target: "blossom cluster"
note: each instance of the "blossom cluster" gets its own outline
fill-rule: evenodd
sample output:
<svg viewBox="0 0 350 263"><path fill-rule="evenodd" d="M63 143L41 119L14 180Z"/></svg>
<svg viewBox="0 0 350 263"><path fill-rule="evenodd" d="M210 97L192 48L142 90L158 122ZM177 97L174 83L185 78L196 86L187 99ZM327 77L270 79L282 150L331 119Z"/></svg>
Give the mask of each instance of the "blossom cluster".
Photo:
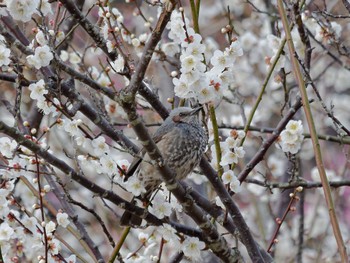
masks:
<svg viewBox="0 0 350 263"><path fill-rule="evenodd" d="M11 61L10 59L11 51L10 49L6 47L5 42L4 36L0 35L0 67L4 66L8 66L9 65Z"/></svg>
<svg viewBox="0 0 350 263"><path fill-rule="evenodd" d="M156 29L154 14L159 15L170 2L166 0L139 1L137 5L132 1L105 3L101 1L86 1L81 11L85 18L71 24L72 13L63 1L33 0L3 0L0 9L0 21L14 21L16 26L12 28L5 23L0 24L7 32L0 36L0 69L2 94L0 100L1 121L10 123L30 140L90 181L92 185L114 193L122 199L143 194L147 191L136 175L125 178L132 158L131 150L105 130L107 126L129 138L133 142L138 140L132 132L126 114L118 102L118 92L126 86L151 35L151 30ZM226 123L218 128L219 138L214 139L212 122L208 121L209 141L208 150L206 154L227 190L240 194L237 203L257 243L264 243L274 224L275 207L284 198L275 190L286 171L286 164L293 165L290 154L301 153L304 160L313 157L312 147L303 147L303 126L301 121L289 121L276 144L282 151L270 149L252 171L243 188L236 174L259 149L261 139L271 130L290 105L290 100L297 91L290 64L291 58L287 46L281 48L285 34L280 20L275 18L275 1L259 1L224 0L220 1L198 1L199 33L195 29L195 17L187 18L191 7L184 2L182 7L176 6L162 38L156 46L143 83L150 83L150 90L159 86L159 100L177 106L183 104L204 104L204 123L209 117L206 109L214 106L218 122ZM95 261L88 258L93 249L107 259L111 253L111 235L115 244L124 229L116 223L124 211L121 206L112 204L102 196L96 199L91 187L81 185L49 160L41 159L7 134L0 138L0 236L1 254L5 262L75 262L81 259L86 262ZM198 262L211 252L208 245L196 237L196 226L184 212L184 208L162 184L147 204L134 197L135 203L165 223L161 226L154 227L144 220L140 229L131 229L118 255L123 262L167 262L173 255L182 255L192 262ZM306 1L301 13L302 22L311 42L312 55L310 73L326 105L332 104L331 113L339 119L344 127L349 126L348 109L348 68L345 61L349 55L343 38L348 36L343 23L346 16L331 16L332 8L317 11ZM310 198L304 205L305 243L321 236L327 244L327 251L310 248L302 252L304 261L315 259L331 262L338 251L335 242L328 242L330 235L327 207L318 205L317 198ZM276 261L293 261L297 242L295 217L290 216L290 229L282 231L274 254ZM273 61L278 58L274 81L269 81L254 116L248 139L243 131L237 131L250 112ZM214 200L222 209L226 208L204 175L196 170L189 176L207 200ZM161 121L145 99L141 100L138 93L135 103L138 111L145 123L155 126ZM55 184L88 210L76 209L69 215L59 208L66 201L50 189ZM85 113L80 104L61 89L50 90L60 86L50 80L50 76L62 83L73 78L75 93L84 101ZM347 160L345 153L334 146L325 153L326 165L344 166L341 160ZM299 23L291 32L297 55L302 63L307 52L305 42L300 38ZM31 135L26 134L28 126L18 122L37 115L37 109L41 112L37 128L30 129ZM215 227L231 248L237 241L234 235L226 234L217 219ZM329 180L342 182L345 172L330 168L326 170ZM308 179L319 181L318 171L314 169L301 169L306 185ZM94 237L91 251L76 244L90 236ZM75 232L83 219L87 235L83 238ZM330 117L316 125L329 128L335 124ZM93 24L93 31L86 33L81 22ZM115 94L114 98L101 93L97 86ZM320 120L324 117L321 109L312 113ZM340 204L345 216L349 213L349 205ZM257 221L266 223L266 230L255 226ZM99 118L90 117L88 110L97 111ZM49 210L40 202L39 195L50 205ZM335 194L341 197L348 192L343 188ZM19 81L21 89L15 84L11 85L7 79ZM13 45L8 35L12 35L19 41ZM211 221L214 216L203 210L204 215ZM92 35L99 36L106 42L96 40ZM19 48L21 43L29 43L26 48ZM78 218L71 225L70 216ZM216 26L227 24L220 31ZM29 83L27 88L20 80ZM345 235L347 228L341 225ZM308 161L299 165L306 166Z"/></svg>
<svg viewBox="0 0 350 263"><path fill-rule="evenodd" d="M165 243L165 247L169 246L175 251L182 251L185 257L192 262L198 262L201 258L201 252L205 247L205 243L201 241L196 237L191 237L179 236L171 225L167 224L163 224L163 225L157 228L150 227L146 230L139 233L138 238L145 250L143 254L137 253L131 253L126 256L126 263L158 262L159 258L157 252L157 246L158 246L156 238L157 236L161 236Z"/></svg>
<svg viewBox="0 0 350 263"><path fill-rule="evenodd" d="M29 85L29 90L31 91L30 96L33 100L36 100L36 105L40 110L43 114L47 115L51 114L53 116L57 116L58 112L59 113L58 109L60 108L60 103L58 99L57 98L53 98L53 100L49 100L46 96L49 92L43 79L42 79L37 82Z"/></svg>
<svg viewBox="0 0 350 263"><path fill-rule="evenodd" d="M22 21L23 22L29 22L34 14L39 14L39 9L41 14L46 15L50 13L52 13L51 6L48 0L5 0L5 3L7 7L7 10L12 17L16 20Z"/></svg>
<svg viewBox="0 0 350 263"><path fill-rule="evenodd" d="M27 258L37 258L39 262L55 262L57 256L61 250L61 241L55 237L54 233L57 229L57 226L61 226L62 228L66 228L70 222L66 213L61 212L57 213L56 218L57 225L54 221L42 222L28 211L22 214L17 210L13 208L16 202L13 196L15 182L14 178L6 181L1 188L0 193L0 219L2 222L0 226L0 241L2 257L6 262L10 262L11 251L13 247L13 242L15 242L18 249L17 256L20 256L26 253ZM1 154L7 155L14 150L15 144L8 141L7 137L0 138L0 145L6 147L1 149ZM47 261L44 260L45 253L43 244L47 243L48 253ZM64 260L68 262L75 262L75 255L72 255ZM45 184L43 193L46 193L50 191L50 187ZM26 246L25 244L31 244L30 246Z"/></svg>
<svg viewBox="0 0 350 263"><path fill-rule="evenodd" d="M300 149L304 138L303 133L303 126L301 120L296 121L294 120L290 120L286 126L286 128L281 132L278 146L281 147L282 150L287 153L296 154Z"/></svg>
<svg viewBox="0 0 350 263"><path fill-rule="evenodd" d="M315 40L319 41L320 43L331 44L338 41L341 35L342 27L335 21L329 22L329 27L321 26L319 22L307 13L303 12L301 16L304 23L307 29L315 36ZM282 41L282 37L278 37L274 35L270 34L267 37L267 42L268 46L272 51L272 56L268 60L267 66L270 66L272 61L276 59L279 50L281 46ZM301 39L299 35L298 29L294 27L291 32L293 43L298 54L301 58L305 53L305 46ZM290 70L290 63L289 52L282 52L278 60L274 69L276 73L282 69ZM286 47L284 47L283 51L286 51ZM275 81L279 82L278 77Z"/></svg>
<svg viewBox="0 0 350 263"><path fill-rule="evenodd" d="M200 34L195 33L194 29L188 26L189 22L187 19L183 20L181 12L173 12L168 27L170 29L168 37L174 41L163 45L163 49L166 54L173 55L177 52L181 52L180 60L181 64L180 77L174 77L173 80L175 95L181 98L188 99L193 98L202 104L210 102L216 102L220 100L229 86L233 83L232 72L235 61L237 57L242 55L243 51L239 42L236 38L224 51L216 50L210 60L212 66L209 71L205 63L206 59L205 53L206 51L206 46Z"/></svg>

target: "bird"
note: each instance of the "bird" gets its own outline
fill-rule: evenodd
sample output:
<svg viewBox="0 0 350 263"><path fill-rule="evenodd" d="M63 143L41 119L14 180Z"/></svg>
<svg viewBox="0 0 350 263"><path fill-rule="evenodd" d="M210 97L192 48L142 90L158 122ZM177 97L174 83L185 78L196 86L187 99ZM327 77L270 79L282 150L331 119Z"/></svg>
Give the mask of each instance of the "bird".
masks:
<svg viewBox="0 0 350 263"><path fill-rule="evenodd" d="M191 173L199 163L208 143L208 135L202 124L199 116L202 106L193 109L189 107L180 107L173 109L163 123L157 130L152 137L158 148L164 161L175 173L177 180L181 180ZM135 174L147 191L136 198L148 204L152 195L162 182L162 176L156 165L153 164L147 152L143 149L138 156L141 157L135 157L128 170L125 175L126 179ZM121 218L120 223L123 226L141 226L142 219L128 211L125 211Z"/></svg>

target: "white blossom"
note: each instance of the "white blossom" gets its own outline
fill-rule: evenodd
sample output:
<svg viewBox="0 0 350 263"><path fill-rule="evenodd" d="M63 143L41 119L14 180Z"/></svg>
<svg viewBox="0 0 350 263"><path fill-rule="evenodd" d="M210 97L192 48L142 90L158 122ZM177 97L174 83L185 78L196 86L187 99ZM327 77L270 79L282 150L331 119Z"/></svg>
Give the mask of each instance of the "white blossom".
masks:
<svg viewBox="0 0 350 263"><path fill-rule="evenodd" d="M188 55L190 56L182 56L180 57L182 68L181 66L181 71L182 73L186 73L186 72L194 70L197 66L199 62L197 60L193 55Z"/></svg>
<svg viewBox="0 0 350 263"><path fill-rule="evenodd" d="M69 62L72 64L77 64L81 62L81 56L75 52L71 52L73 53L69 53Z"/></svg>
<svg viewBox="0 0 350 263"><path fill-rule="evenodd" d="M193 56L195 58L200 61L201 60L203 59L203 54L205 51L205 45L204 45L199 42L193 42L189 44L186 49L184 53L183 51L183 54L188 56L189 55Z"/></svg>
<svg viewBox="0 0 350 263"><path fill-rule="evenodd" d="M130 162L128 160L124 159L120 160L117 160L116 162L118 166L119 166L118 171L119 175L120 175L119 178L123 178L127 171L128 171L130 164ZM119 171L121 170L119 169L120 167L121 169L123 171Z"/></svg>
<svg viewBox="0 0 350 263"><path fill-rule="evenodd" d="M43 31L41 30L39 30L36 35L35 38L36 40L41 46L46 45L47 45L47 40L45 36Z"/></svg>
<svg viewBox="0 0 350 263"><path fill-rule="evenodd" d="M183 251L184 255L192 260L196 260L200 259L200 251L205 248L205 243L201 241L196 237L187 237L183 243L182 246Z"/></svg>
<svg viewBox="0 0 350 263"><path fill-rule="evenodd" d="M33 233L37 232L37 219L34 217L27 217L23 219L22 220L23 225L27 228Z"/></svg>
<svg viewBox="0 0 350 263"><path fill-rule="evenodd" d="M124 183L124 187L125 187L127 191L131 192L133 195L137 196L141 195L141 194L146 192L146 190L141 181L136 178L137 177L132 176Z"/></svg>
<svg viewBox="0 0 350 263"><path fill-rule="evenodd" d="M187 82L182 80L180 77L180 79L176 78L173 78L174 90L176 96L183 98L188 98L192 97L192 93L193 94L189 88L189 86Z"/></svg>
<svg viewBox="0 0 350 263"><path fill-rule="evenodd" d="M61 50L60 57L60 59L64 62L68 61L69 57L69 53L67 51L63 50Z"/></svg>
<svg viewBox="0 0 350 263"><path fill-rule="evenodd" d="M231 61L228 56L221 51L220 50L216 50L214 53L214 54L210 61L213 66L214 67L216 72L222 72L225 68L230 66Z"/></svg>
<svg viewBox="0 0 350 263"><path fill-rule="evenodd" d="M41 101L45 100L45 99L44 95L48 94L48 90L45 87L45 83L43 79L42 79L37 82L29 85L29 90L31 90L30 98L31 96L31 98L36 100Z"/></svg>
<svg viewBox="0 0 350 263"><path fill-rule="evenodd" d="M9 204L6 197L8 194L7 192L3 191L4 192L0 193L0 218L2 218L6 217L9 213L10 212L9 208Z"/></svg>
<svg viewBox="0 0 350 263"><path fill-rule="evenodd" d="M243 50L241 45L239 41L237 40L235 41L233 41L228 48L225 49L224 54L228 56L229 57L231 62L233 63L236 58L243 55Z"/></svg>
<svg viewBox="0 0 350 263"><path fill-rule="evenodd" d="M221 200L217 195L215 198L215 204L223 209L225 209L225 206Z"/></svg>
<svg viewBox="0 0 350 263"><path fill-rule="evenodd" d="M44 46L40 46L35 49L35 51L34 55L31 55L27 56L27 60L29 64L33 66L37 69L48 66L53 58L53 55L51 51L50 50L49 46L45 45Z"/></svg>
<svg viewBox="0 0 350 263"><path fill-rule="evenodd" d="M173 239L179 239L179 238L176 234L176 233L175 229L168 224L164 224L155 230L161 235L163 239L167 241L171 241Z"/></svg>
<svg viewBox="0 0 350 263"><path fill-rule="evenodd" d="M111 62L111 65L114 70L119 73L123 71L125 66L125 61L123 56L119 55L118 55L117 59L113 62Z"/></svg>
<svg viewBox="0 0 350 263"><path fill-rule="evenodd" d="M172 211L171 206L165 199L162 193L160 192L158 192L158 193L154 198L152 201L152 204L153 205L149 206L148 210L158 218L161 219L167 216L171 216L170 215Z"/></svg>
<svg viewBox="0 0 350 263"><path fill-rule="evenodd" d="M215 93L214 91L215 89L211 87L203 87L198 93L198 99L199 103L203 104L206 103L213 101L215 98Z"/></svg>
<svg viewBox="0 0 350 263"><path fill-rule="evenodd" d="M230 183L230 188L233 192L238 193L241 191L241 183L236 176Z"/></svg>
<svg viewBox="0 0 350 263"><path fill-rule="evenodd" d="M288 152L292 154L295 154L300 150L301 144L304 138L302 133L303 131L303 126L301 121L290 120L286 126L286 128L281 132L280 136L279 145L284 152Z"/></svg>
<svg viewBox="0 0 350 263"><path fill-rule="evenodd" d="M245 152L243 149L243 147L237 147L232 151L228 151L223 154L220 164L222 166L234 163L238 163L238 159L244 157Z"/></svg>
<svg viewBox="0 0 350 263"><path fill-rule="evenodd" d="M292 131L287 130L283 130L280 135L280 137L284 144L285 143L293 143L297 141L298 139L298 134L294 133L290 132Z"/></svg>
<svg viewBox="0 0 350 263"><path fill-rule="evenodd" d="M49 240L48 244L49 250L50 251L52 255L57 255L61 249L60 241L54 238L50 240Z"/></svg>
<svg viewBox="0 0 350 263"><path fill-rule="evenodd" d="M104 154L109 152L109 147L105 141L105 138L103 136L99 136L99 137L92 140L91 143L91 144L93 148L93 154L97 156L100 156Z"/></svg>
<svg viewBox="0 0 350 263"><path fill-rule="evenodd" d="M64 130L70 134L72 136L76 136L80 134L79 125L83 124L81 119L75 119L71 121L69 120L68 119L65 123Z"/></svg>
<svg viewBox="0 0 350 263"><path fill-rule="evenodd" d="M112 175L117 173L117 171L118 171L116 162L109 156L108 155L104 155L100 158L100 162L102 167L102 172L106 173L111 176Z"/></svg>
<svg viewBox="0 0 350 263"><path fill-rule="evenodd" d="M58 214L57 212L56 218L58 225L59 225L65 228L69 225L70 222L68 218L68 214L59 212Z"/></svg>
<svg viewBox="0 0 350 263"><path fill-rule="evenodd" d="M10 49L6 48L4 45L0 44L0 67L2 66L6 66L10 64L11 60L10 61L10 56L11 52Z"/></svg>
<svg viewBox="0 0 350 263"><path fill-rule="evenodd" d="M173 57L177 54L180 53L180 49L179 45L173 42L168 42L170 43L166 43L162 44L161 49L167 56Z"/></svg>
<svg viewBox="0 0 350 263"><path fill-rule="evenodd" d="M51 5L48 0L40 0L40 4L41 4L38 8L43 15L46 16L49 14L52 14L52 10Z"/></svg>
<svg viewBox="0 0 350 263"><path fill-rule="evenodd" d="M39 7L40 0L8 0L6 1L7 5L7 9L12 17L16 20L19 20L23 22L27 22L31 20L32 15L37 11L35 10Z"/></svg>
<svg viewBox="0 0 350 263"><path fill-rule="evenodd" d="M286 128L284 128L290 132L290 133L295 134L302 134L303 130L303 126L301 120L296 121L294 120L290 120L286 126Z"/></svg>
<svg viewBox="0 0 350 263"><path fill-rule="evenodd" d="M285 143L283 142L281 143L282 149L284 152L288 152L292 154L295 154L300 150L301 146L301 142L297 141L293 143Z"/></svg>
<svg viewBox="0 0 350 263"><path fill-rule="evenodd" d="M231 170L229 170L225 172L222 175L222 180L224 184L228 184L232 182L237 178L233 171Z"/></svg>
<svg viewBox="0 0 350 263"><path fill-rule="evenodd" d="M5 137L1 137L0 140L0 151L2 155L8 158L11 158L13 154L13 152L16 148L17 146L17 142L14 140L9 139L11 138Z"/></svg>
<svg viewBox="0 0 350 263"><path fill-rule="evenodd" d="M56 225L53 221L49 221L45 226L46 233L49 234L53 233L56 229Z"/></svg>
<svg viewBox="0 0 350 263"><path fill-rule="evenodd" d="M76 255L72 255L66 258L65 259L66 262L69 263L76 263Z"/></svg>
<svg viewBox="0 0 350 263"><path fill-rule="evenodd" d="M13 236L14 232L13 228L10 227L7 222L3 222L2 224L1 222L0 229L0 242L7 241L9 241L12 236Z"/></svg>
<svg viewBox="0 0 350 263"><path fill-rule="evenodd" d="M47 115L53 112L56 112L56 108L52 105L52 103L47 101L43 99L39 100L37 100L37 105L38 109L46 115Z"/></svg>

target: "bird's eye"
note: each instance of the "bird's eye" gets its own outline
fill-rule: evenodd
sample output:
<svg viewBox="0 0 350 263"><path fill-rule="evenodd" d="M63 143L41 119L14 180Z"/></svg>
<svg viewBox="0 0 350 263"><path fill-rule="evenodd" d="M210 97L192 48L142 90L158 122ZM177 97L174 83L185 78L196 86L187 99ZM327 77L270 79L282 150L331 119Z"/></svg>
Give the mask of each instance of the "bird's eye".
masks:
<svg viewBox="0 0 350 263"><path fill-rule="evenodd" d="M186 114L182 112L180 113L179 114L180 117L184 117Z"/></svg>

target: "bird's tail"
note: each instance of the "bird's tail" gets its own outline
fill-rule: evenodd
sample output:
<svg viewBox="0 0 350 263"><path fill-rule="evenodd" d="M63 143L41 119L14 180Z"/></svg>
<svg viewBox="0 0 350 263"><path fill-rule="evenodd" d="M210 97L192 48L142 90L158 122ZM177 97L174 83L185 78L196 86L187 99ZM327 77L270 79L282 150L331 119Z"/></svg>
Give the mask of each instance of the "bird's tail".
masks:
<svg viewBox="0 0 350 263"><path fill-rule="evenodd" d="M141 226L142 220L142 218L136 215L135 215L128 211L125 211L122 216L120 220L121 227L122 226L133 226L137 227ZM137 199L141 200L144 204L145 208L146 207L149 205L151 205L150 202L151 197L154 192L154 191L153 187L152 189L145 189L147 190L146 193L142 194L141 196L135 197L130 201L135 204Z"/></svg>
<svg viewBox="0 0 350 263"><path fill-rule="evenodd" d="M120 220L121 227L122 226L134 226L136 227L141 226L142 220L143 219L136 215L135 215L128 211L125 211L122 216ZM138 197L133 197L131 201L131 203L136 203L136 200L134 200Z"/></svg>
<svg viewBox="0 0 350 263"><path fill-rule="evenodd" d="M122 226L137 226L135 227L141 226L142 220L143 219L135 215L128 211L125 211L120 220L121 227Z"/></svg>

